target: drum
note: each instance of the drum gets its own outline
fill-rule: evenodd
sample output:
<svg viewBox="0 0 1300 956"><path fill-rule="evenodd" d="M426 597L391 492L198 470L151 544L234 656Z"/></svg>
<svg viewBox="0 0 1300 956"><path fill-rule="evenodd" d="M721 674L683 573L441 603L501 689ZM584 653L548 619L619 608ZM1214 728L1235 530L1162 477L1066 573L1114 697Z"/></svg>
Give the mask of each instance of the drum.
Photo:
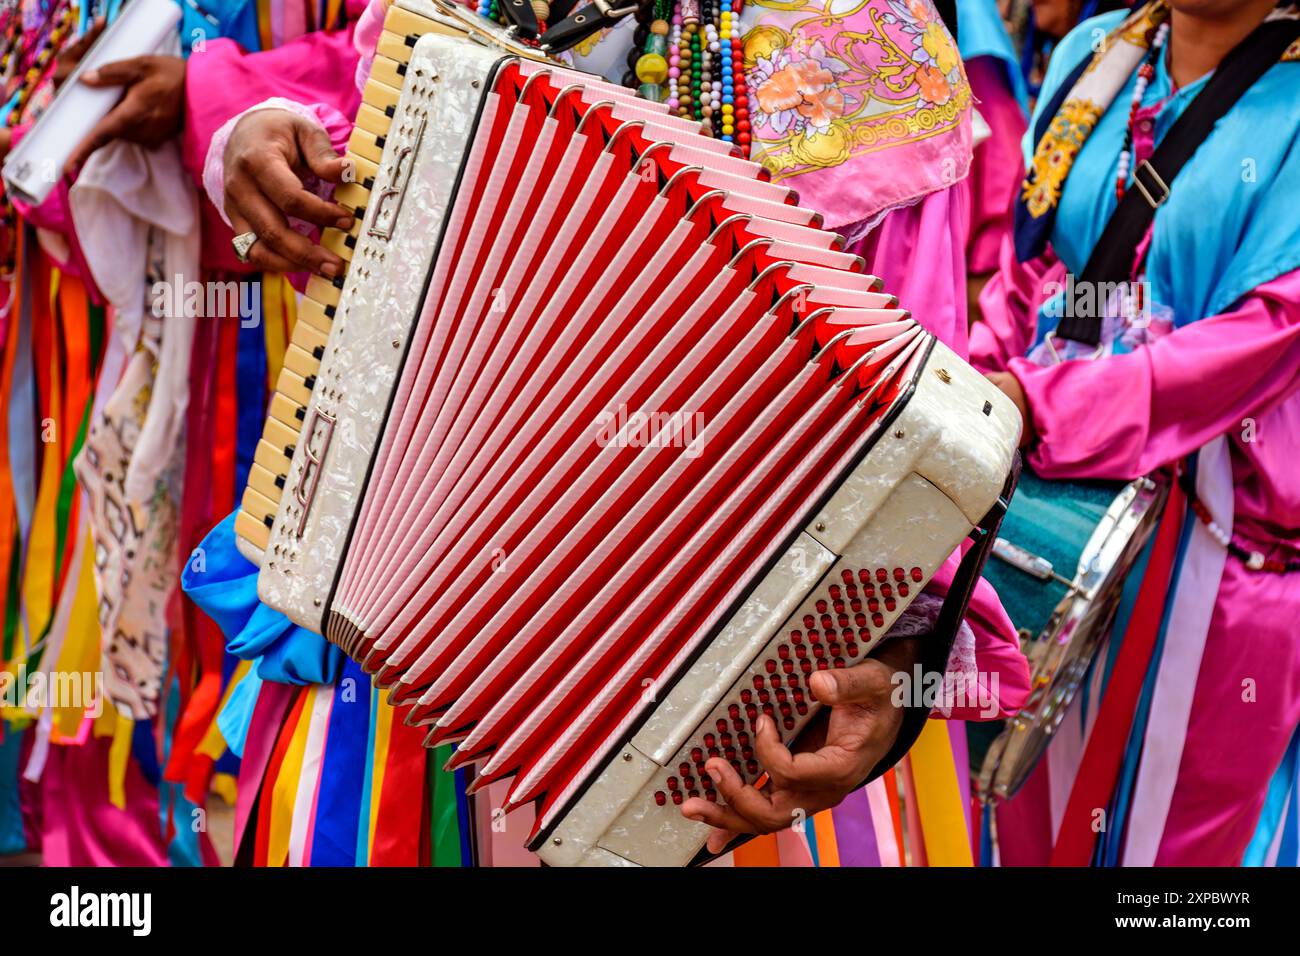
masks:
<svg viewBox="0 0 1300 956"><path fill-rule="evenodd" d="M998 593L1021 638L1021 645L1031 667L1031 694L1018 715L1006 721L977 764L980 734L972 738L972 767L978 766L977 790L986 801L1010 798L1024 784L1068 711L1094 659L1108 639L1127 576L1137 562L1167 499L1168 484L1154 476L1127 483L1046 481L1025 469L984 573Z"/></svg>

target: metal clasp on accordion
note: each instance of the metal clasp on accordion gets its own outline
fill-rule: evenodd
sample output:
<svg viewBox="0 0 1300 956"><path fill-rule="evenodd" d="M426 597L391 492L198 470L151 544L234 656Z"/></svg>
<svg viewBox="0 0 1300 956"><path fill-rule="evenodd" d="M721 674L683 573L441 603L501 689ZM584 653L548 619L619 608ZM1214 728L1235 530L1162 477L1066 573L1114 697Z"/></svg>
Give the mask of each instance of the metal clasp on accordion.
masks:
<svg viewBox="0 0 1300 956"><path fill-rule="evenodd" d="M427 123L427 116L420 115L410 142L399 150L393 164L393 172L388 187L383 189L375 205L374 218L368 230L368 235L384 240L390 239L410 180L415 156L418 152ZM395 198L397 202L390 206L390 201Z"/></svg>
<svg viewBox="0 0 1300 956"><path fill-rule="evenodd" d="M318 487L323 465L334 430L337 421L335 417L317 408L313 412L309 423L304 432L303 452L305 457L302 473L294 488L294 496L301 509L295 537L303 537L308 515ZM313 446L319 424L321 437L319 448Z"/></svg>

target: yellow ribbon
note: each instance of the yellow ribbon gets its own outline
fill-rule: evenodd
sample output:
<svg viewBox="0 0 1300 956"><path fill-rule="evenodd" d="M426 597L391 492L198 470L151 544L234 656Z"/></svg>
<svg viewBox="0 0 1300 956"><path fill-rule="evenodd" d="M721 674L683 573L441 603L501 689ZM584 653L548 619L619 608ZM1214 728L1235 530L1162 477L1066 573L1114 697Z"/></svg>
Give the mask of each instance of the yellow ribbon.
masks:
<svg viewBox="0 0 1300 956"><path fill-rule="evenodd" d="M263 322L268 380L268 389L274 389L283 364L287 343L284 301L285 294L281 275L268 273L263 276L262 286L263 304Z"/></svg>
<svg viewBox="0 0 1300 956"><path fill-rule="evenodd" d="M393 716L393 708L384 697L380 697L377 702L372 778L368 819L368 847L373 847L390 739ZM379 689L373 689L371 693L380 694ZM366 856L369 864L369 849Z"/></svg>
<svg viewBox="0 0 1300 956"><path fill-rule="evenodd" d="M974 866L963 803L947 723L940 720L929 720L909 754L914 782L914 797L919 812L927 862L931 866Z"/></svg>
<svg viewBox="0 0 1300 956"><path fill-rule="evenodd" d="M117 712L112 741L110 747L108 769L109 802L118 809L126 809L125 783L125 776L131 752L131 747L134 729L134 723L132 718ZM111 704L105 703L106 709L111 708Z"/></svg>
<svg viewBox="0 0 1300 956"><path fill-rule="evenodd" d="M282 867L287 863L293 814L311 719L312 707L308 701L299 711L299 717L273 789L266 864L270 867ZM313 693L319 693L324 684L313 689Z"/></svg>
<svg viewBox="0 0 1300 956"><path fill-rule="evenodd" d="M196 749L197 753L210 757L214 762L220 759L227 750L227 743L218 726L218 718L235 689L251 670L253 662L245 659L239 663L233 673L210 726Z"/></svg>

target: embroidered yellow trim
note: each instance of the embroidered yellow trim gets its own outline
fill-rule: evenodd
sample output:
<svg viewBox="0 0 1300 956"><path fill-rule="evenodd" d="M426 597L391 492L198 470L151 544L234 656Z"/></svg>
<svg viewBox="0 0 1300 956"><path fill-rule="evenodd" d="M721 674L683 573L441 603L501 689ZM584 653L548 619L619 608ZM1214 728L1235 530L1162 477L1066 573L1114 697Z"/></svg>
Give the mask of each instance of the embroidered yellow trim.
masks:
<svg viewBox="0 0 1300 956"><path fill-rule="evenodd" d="M1037 146L1032 161L1032 176L1022 185L1022 197L1031 216L1037 219L1051 210L1058 203L1063 184L1079 151L1103 112L1099 105L1089 100L1066 100Z"/></svg>

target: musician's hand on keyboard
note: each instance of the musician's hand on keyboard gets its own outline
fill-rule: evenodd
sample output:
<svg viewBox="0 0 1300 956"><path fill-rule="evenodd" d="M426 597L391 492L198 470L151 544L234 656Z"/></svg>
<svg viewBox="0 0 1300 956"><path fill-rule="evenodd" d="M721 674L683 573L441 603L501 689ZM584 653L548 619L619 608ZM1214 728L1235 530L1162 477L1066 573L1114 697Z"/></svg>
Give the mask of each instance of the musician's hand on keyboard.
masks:
<svg viewBox="0 0 1300 956"><path fill-rule="evenodd" d="M66 165L69 170L78 168L95 151L119 138L153 150L176 135L182 130L184 106L185 62L181 57L150 55L136 57L107 64L80 76L80 82L91 87L124 87L123 96L116 106L102 118L73 152Z"/></svg>
<svg viewBox="0 0 1300 956"><path fill-rule="evenodd" d="M334 151L326 132L297 113L276 109L263 109L246 114L234 128L224 154L225 210L237 234L252 231L259 237L248 252L249 262L259 269L283 272L312 271L331 278L342 273L343 260L293 229L287 220L289 216L323 227L352 228L352 217L344 207L322 198L305 187L304 180L310 175L335 184L343 182L346 161Z"/></svg>
<svg viewBox="0 0 1300 956"><path fill-rule="evenodd" d="M707 844L711 853L719 853L739 833L772 833L839 803L860 784L892 746L901 726L904 711L892 702L894 665L871 658L852 668L816 673L810 686L819 701L830 705L829 717L824 710L795 743L794 753L783 744L772 720L765 715L757 722L755 744L756 758L769 777L770 784L761 791L744 782L728 762L714 757L705 765L726 805L697 798L687 799L680 808L684 816L716 827Z"/></svg>
<svg viewBox="0 0 1300 956"><path fill-rule="evenodd" d="M1005 372L988 372L985 377L1011 399L1020 413L1023 424L1020 444L1020 448L1026 448L1033 444L1037 437L1030 414L1025 393L1018 379L1012 374Z"/></svg>

